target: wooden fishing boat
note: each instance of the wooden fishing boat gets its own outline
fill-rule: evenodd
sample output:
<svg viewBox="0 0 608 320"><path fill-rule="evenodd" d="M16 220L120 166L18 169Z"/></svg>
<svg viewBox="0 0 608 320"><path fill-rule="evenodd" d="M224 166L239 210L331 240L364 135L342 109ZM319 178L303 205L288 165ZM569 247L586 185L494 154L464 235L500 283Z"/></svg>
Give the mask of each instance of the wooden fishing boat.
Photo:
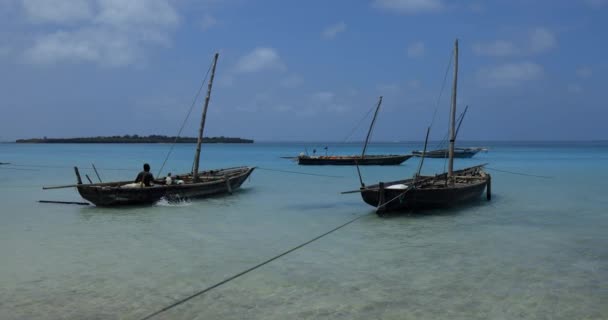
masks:
<svg viewBox="0 0 608 320"><path fill-rule="evenodd" d="M466 148L454 148L454 158L471 158L477 154L478 152L487 150L486 148L478 147L468 147ZM449 158L449 149L439 149L437 150L433 150L424 152L419 150L414 151L411 153L415 156L421 157L423 153L426 158Z"/></svg>
<svg viewBox="0 0 608 320"><path fill-rule="evenodd" d="M343 156L316 156L300 155L297 159L299 165L351 165L349 166L358 165L399 165L413 156L411 155L367 155L363 157L359 155Z"/></svg>
<svg viewBox="0 0 608 320"><path fill-rule="evenodd" d="M83 184L78 168L74 168L77 179L77 185L42 188L46 189L52 189L68 187L76 187L80 195L85 199L98 206L115 206L152 204L164 198L170 201L206 197L221 194L230 194L241 186L254 170L256 168L246 166L204 171L199 172L200 155L206 118L218 57L217 52L214 57L208 88L203 110L195 154L194 164L192 172L175 176L174 183L167 184L164 178L154 180L150 186L146 186L130 181L122 181L102 183L92 183L87 175L90 184Z"/></svg>
<svg viewBox="0 0 608 320"><path fill-rule="evenodd" d="M369 128L361 155L343 155L321 156L301 154L296 158L299 165L380 165L399 165L405 161L412 157L412 155L403 154L399 155L367 155L366 152L367 147L383 98L381 96L376 107L372 121Z"/></svg>
<svg viewBox="0 0 608 320"><path fill-rule="evenodd" d="M483 170L484 164L455 171L453 169L453 163L455 151L455 125L457 78L458 68L458 40L456 40L454 51L455 60L453 89L452 90L452 103L450 119L450 143L448 151L448 172L432 176L421 176L420 174L427 151L426 152L430 127L427 130L424 148L418 170L414 178L380 183L368 186L364 184L359 171L359 177L361 185L360 190L345 193L359 192L364 202L375 207L378 215L388 211L413 210L426 209L451 206L480 198L485 189L488 201L491 197L491 176Z"/></svg>
<svg viewBox="0 0 608 320"><path fill-rule="evenodd" d="M77 187L79 194L85 199L98 206L107 206L143 205L157 203L161 198L165 198L170 201L205 197L225 193L231 193L242 185L255 168L253 167L238 167L206 171L199 173L198 180L194 183L192 173L175 176L185 182L182 184L176 184L166 185L164 179L156 179L153 185L148 187L137 186L133 188L132 181L126 181L92 184L79 184Z"/></svg>
<svg viewBox="0 0 608 320"><path fill-rule="evenodd" d="M434 176L420 176L416 178L380 183L361 188L361 196L365 203L378 208L378 213L401 210L415 210L448 207L479 198L484 191L490 184L490 176L483 171L483 166L476 166L453 172L452 178L448 180L447 173ZM490 188L487 194L491 198Z"/></svg>

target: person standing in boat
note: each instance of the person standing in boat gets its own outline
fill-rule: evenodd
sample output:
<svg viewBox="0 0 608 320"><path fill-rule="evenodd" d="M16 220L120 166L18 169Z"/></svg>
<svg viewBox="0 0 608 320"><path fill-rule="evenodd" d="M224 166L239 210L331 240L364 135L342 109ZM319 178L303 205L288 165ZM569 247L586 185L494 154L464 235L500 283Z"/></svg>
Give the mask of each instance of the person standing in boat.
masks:
<svg viewBox="0 0 608 320"><path fill-rule="evenodd" d="M140 172L137 176L135 180L135 183L143 183L144 186L151 186L151 185L154 180L152 173L150 173L150 165L146 162L143 166L143 171Z"/></svg>

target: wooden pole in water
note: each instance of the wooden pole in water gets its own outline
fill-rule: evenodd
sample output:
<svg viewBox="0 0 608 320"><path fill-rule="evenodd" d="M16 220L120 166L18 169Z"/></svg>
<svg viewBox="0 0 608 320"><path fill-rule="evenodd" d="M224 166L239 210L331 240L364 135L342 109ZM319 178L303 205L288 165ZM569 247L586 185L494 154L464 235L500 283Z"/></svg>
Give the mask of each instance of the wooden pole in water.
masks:
<svg viewBox="0 0 608 320"><path fill-rule="evenodd" d="M449 157L448 174L448 178L453 178L453 161L454 157L455 137L455 118L456 110L457 90L458 68L458 38L455 42L454 53L455 64L454 67L454 77L452 93L452 103L450 119L450 136Z"/></svg>
<svg viewBox="0 0 608 320"><path fill-rule="evenodd" d="M375 123L379 109L381 105L383 97L381 96L380 95L379 99L374 115L367 134L363 150L361 155L361 159L365 158L364 157L371 133Z"/></svg>
<svg viewBox="0 0 608 320"><path fill-rule="evenodd" d="M488 175L488 177L486 189L486 197L488 201L490 201L492 196L491 191L491 175Z"/></svg>
<svg viewBox="0 0 608 320"><path fill-rule="evenodd" d="M82 184L82 180L78 169L76 166L74 168L76 176L77 176L77 182L79 185Z"/></svg>
<svg viewBox="0 0 608 320"><path fill-rule="evenodd" d="M193 173L193 180L195 183L198 179L198 174L200 157L201 147L202 142L207 111L209 103L211 96L211 92L217 63L219 55L219 53L215 53L212 67L211 76L208 84L208 88L203 110L197 143L197 148L196 148L194 164Z"/></svg>

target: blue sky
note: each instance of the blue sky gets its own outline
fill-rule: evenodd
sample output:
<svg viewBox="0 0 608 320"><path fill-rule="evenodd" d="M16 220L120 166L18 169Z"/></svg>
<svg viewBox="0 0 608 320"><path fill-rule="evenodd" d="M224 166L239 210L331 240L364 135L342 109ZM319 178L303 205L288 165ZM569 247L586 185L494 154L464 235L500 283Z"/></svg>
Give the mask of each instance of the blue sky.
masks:
<svg viewBox="0 0 608 320"><path fill-rule="evenodd" d="M216 50L221 52L206 133L277 141L342 141L382 94L385 98L374 135L374 141L421 140L438 107L431 138L440 139L446 133L451 81L439 99L440 88L455 38L460 40L459 110L471 105L459 138L469 140L573 140L608 139L605 83L608 75L608 0L530 1L370 0L301 1L195 0L0 0L0 113L0 140L45 136L54 137L137 134L176 134ZM202 103L200 99L184 133L195 137ZM360 140L365 136L366 119L350 140Z"/></svg>

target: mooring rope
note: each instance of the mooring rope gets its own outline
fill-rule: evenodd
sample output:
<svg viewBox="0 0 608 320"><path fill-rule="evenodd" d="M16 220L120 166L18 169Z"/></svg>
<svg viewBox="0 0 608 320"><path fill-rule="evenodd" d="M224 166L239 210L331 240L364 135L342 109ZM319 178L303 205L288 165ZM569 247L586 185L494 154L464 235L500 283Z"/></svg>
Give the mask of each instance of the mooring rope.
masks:
<svg viewBox="0 0 608 320"><path fill-rule="evenodd" d="M4 167L0 167L0 169L16 170L23 171L41 171L38 169L24 168L20 168Z"/></svg>
<svg viewBox="0 0 608 320"><path fill-rule="evenodd" d="M526 173L516 172L498 169L489 167L484 167L487 169L499 172L517 175L533 177L547 179L552 179L555 177L550 176L546 176L530 174Z"/></svg>
<svg viewBox="0 0 608 320"><path fill-rule="evenodd" d="M40 171L37 169L28 169L31 168L54 169L72 169L74 166L48 165L25 165L11 164L0 168L1 169L25 170L30 171ZM262 170L278 172L304 175L324 177L335 178L347 178L344 176L330 175L311 173L296 171L274 169L261 167L255 167L259 170ZM105 170L128 171L135 171L139 169L135 168L104 168L96 167L100 171ZM93 170L93 167L80 167L80 169L84 169ZM18 168L12 168L14 167L20 167Z"/></svg>
<svg viewBox="0 0 608 320"><path fill-rule="evenodd" d="M147 320L184 303L209 291L225 284L242 276L263 266L288 254L305 246L330 234L350 224L367 215L367 213L356 217L343 224L332 229L314 238L288 250L265 261L260 263L241 272L204 289L194 293L167 306L141 319L143 320Z"/></svg>
<svg viewBox="0 0 608 320"><path fill-rule="evenodd" d="M72 169L74 166L49 165L36 165L26 164L22 165L18 164L11 164L2 168L9 169L18 169L16 168L11 168L14 167L34 168L57 169ZM134 168L96 168L99 170L122 171L131 171L138 170L140 169ZM91 167L80 167L80 169L86 169L93 170L93 168Z"/></svg>
<svg viewBox="0 0 608 320"><path fill-rule="evenodd" d="M323 177L338 178L347 178L343 176L329 175L319 174L302 172L296 171L283 170L266 168L260 167L256 167L256 169L269 171L287 173L304 175L315 176Z"/></svg>

